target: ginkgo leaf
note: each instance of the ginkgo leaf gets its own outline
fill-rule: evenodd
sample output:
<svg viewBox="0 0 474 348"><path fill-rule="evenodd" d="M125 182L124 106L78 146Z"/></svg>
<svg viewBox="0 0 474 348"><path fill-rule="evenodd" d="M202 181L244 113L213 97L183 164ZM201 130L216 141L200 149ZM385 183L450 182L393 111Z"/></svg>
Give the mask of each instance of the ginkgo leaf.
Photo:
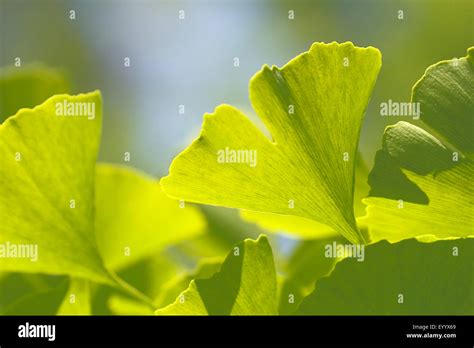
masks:
<svg viewBox="0 0 474 348"><path fill-rule="evenodd" d="M57 315L91 315L91 296L90 283L88 280L76 278L71 278L69 283L69 287L61 304L58 310Z"/></svg>
<svg viewBox="0 0 474 348"><path fill-rule="evenodd" d="M173 161L169 176L162 179L162 185L165 192L175 198L195 202L265 212L299 216L327 224L353 242L363 243L364 239L357 229L353 209L354 173L356 153L361 122L381 64L381 53L375 48L357 48L352 43L336 44L315 43L309 51L300 55L281 68L264 66L250 81L250 98L256 112L273 136L272 142L238 110L228 105L218 106L214 113L205 115L200 137Z"/></svg>
<svg viewBox="0 0 474 348"><path fill-rule="evenodd" d="M474 222L473 218L474 208L473 204L474 190L471 179L474 175L474 164L470 157L466 157L452 168L436 173L421 175L411 171L398 169L410 182L413 188L426 195L428 202L410 202L410 198L414 196L411 190L399 190L399 200L377 197L370 197L363 201L368 204L366 217L360 220L369 226L370 236L373 242L383 239L394 242L409 238L430 235L440 239L473 236ZM385 131L391 133L400 133L406 136L406 128L417 128L416 126L400 123ZM392 167L376 167L381 179L395 176L388 169ZM408 140L406 148L420 140L414 137ZM390 180L385 180L385 185L389 184ZM419 128L418 133L425 132ZM414 150L413 155L420 152ZM432 146L444 146L438 144ZM436 158L432 158L435 164Z"/></svg>
<svg viewBox="0 0 474 348"><path fill-rule="evenodd" d="M262 235L255 241L248 239L240 243L233 248L222 265L220 271L208 279L198 279L191 281L188 289L180 294L174 303L155 312L159 315L277 315L277 288L274 262L271 248L266 237Z"/></svg>
<svg viewBox="0 0 474 348"><path fill-rule="evenodd" d="M474 105L474 47L470 47L467 51L468 56L440 62L428 68L424 75L413 87L412 101L420 103L420 108L422 113L421 120L432 129L458 149L471 154L474 150L474 143L472 134Z"/></svg>
<svg viewBox="0 0 474 348"><path fill-rule="evenodd" d="M96 168L96 189L95 193L96 211L96 218L95 229L100 252L108 268L118 270L156 253L164 248L188 239L192 239L202 234L206 228L206 221L204 217L196 207L186 205L181 209L179 202L169 198L162 192L158 181L133 169L116 165L98 164Z"/></svg>
<svg viewBox="0 0 474 348"><path fill-rule="evenodd" d="M246 237L255 235L260 230L247 224L240 219L237 211L206 206L200 209L205 215L207 226L206 233L200 234L195 238L191 238L129 265L118 271L118 275L128 283L155 301L155 308L163 307L173 302L179 293L187 288L191 279L204 277L203 271L206 276L211 276L207 263L210 258L218 260L215 265L219 267L230 249L237 243ZM98 296L94 296L94 313L105 315L113 313L118 314L141 314L145 315L150 313L150 307L129 297L119 295L111 288L101 287ZM205 263L202 269L198 264ZM175 205L175 201L169 200ZM186 204L186 208L192 207ZM196 271L192 270L197 267Z"/></svg>
<svg viewBox="0 0 474 348"><path fill-rule="evenodd" d="M354 258L347 258L337 264L331 275L316 282L315 291L304 300L297 314L310 315L474 315L474 286L472 275L474 271L472 260L474 249L474 239L460 239L452 241L439 241L432 243L422 243L411 239L394 244L383 241L366 247L363 263Z"/></svg>
<svg viewBox="0 0 474 348"><path fill-rule="evenodd" d="M42 103L47 99L56 94L67 93L69 89L69 85L62 71L54 69L39 64L17 67L8 67L0 69L0 124L8 117L15 115L20 108L31 108Z"/></svg>
<svg viewBox="0 0 474 348"><path fill-rule="evenodd" d="M327 225L322 224L312 220L292 215L286 215L253 211L245 210L241 210L241 217L246 220L254 223L270 232L274 232L305 239L320 239L339 235L334 229ZM356 217L365 215L365 206L362 202L362 198L366 197L369 191L369 187L367 181L368 170L359 153L356 160L355 177L354 200L354 211Z"/></svg>
<svg viewBox="0 0 474 348"><path fill-rule="evenodd" d="M414 237L431 240L473 236L474 190L470 180L474 175L473 139L472 134L474 110L474 48L470 48L467 57L438 63L428 68L426 72L413 88L412 102L420 104L422 125L425 129L406 122L400 122L395 125L387 127L384 134L382 150L377 153L374 167L369 177L370 197L363 201L367 206L367 216L360 221L368 226L372 242L385 238L391 242Z"/></svg>
<svg viewBox="0 0 474 348"><path fill-rule="evenodd" d="M317 280L329 274L333 269L339 258L326 256L326 249L336 243L337 245L347 243L347 241L341 236L331 237L312 240L304 240L295 250L283 268L284 272L279 293L279 314L290 314L295 312L302 300L314 290L314 285Z"/></svg>
<svg viewBox="0 0 474 348"><path fill-rule="evenodd" d="M5 251L0 260L1 270L55 274L67 274L100 282L114 283L104 266L97 247L94 231L94 194L95 164L100 140L102 116L100 92L95 92L76 96L56 95L33 109L23 109L0 125L0 211L0 247ZM13 251L18 251L17 257L13 257ZM19 257L21 249L23 257Z"/></svg>
<svg viewBox="0 0 474 348"><path fill-rule="evenodd" d="M184 274L176 276L164 285L160 292L158 298L153 302L159 307L163 307L173 302L179 294L187 288L193 279L205 279L209 278L219 271L223 260L218 257L216 258L202 259L194 271Z"/></svg>

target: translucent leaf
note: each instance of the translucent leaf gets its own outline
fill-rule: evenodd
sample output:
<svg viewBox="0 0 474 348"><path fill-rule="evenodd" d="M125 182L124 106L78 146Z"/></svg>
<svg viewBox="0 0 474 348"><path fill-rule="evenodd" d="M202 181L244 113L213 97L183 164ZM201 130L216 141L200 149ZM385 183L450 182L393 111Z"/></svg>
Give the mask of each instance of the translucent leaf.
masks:
<svg viewBox="0 0 474 348"><path fill-rule="evenodd" d="M339 44L335 43L327 44L315 43L309 51L298 56L282 68L264 66L250 81L250 98L255 110L273 136L272 142L237 109L227 105L218 106L213 114L205 115L203 127L199 138L173 161L169 176L162 179L162 185L165 192L175 198L195 202L265 212L299 216L323 223L341 233L352 242L365 242L356 225L353 209L354 173L356 153L361 122L381 64L380 52L373 48L358 48L349 43Z"/></svg>
<svg viewBox="0 0 474 348"><path fill-rule="evenodd" d="M159 252L164 248L188 239L192 239L202 234L206 228L206 220L197 208L189 205L180 208L179 202L169 198L162 192L158 181L144 174L132 169L115 165L98 164L96 171L96 232L98 245L104 261L109 268L116 270L127 266Z"/></svg>
<svg viewBox="0 0 474 348"><path fill-rule="evenodd" d="M445 239L455 237L466 237L473 236L473 204L474 188L471 183L474 172L474 166L471 160L467 159L450 170L443 171L438 174L419 175L408 171L403 171L406 175L429 199L428 204L422 204L376 197L367 198L363 201L368 204L367 215L362 221L367 223L370 229L370 236L374 242L383 239L395 242L409 238L430 235L437 239Z"/></svg>
<svg viewBox="0 0 474 348"><path fill-rule="evenodd" d="M326 257L325 253L327 245L332 245L333 243L342 244L347 241L340 236L314 240L304 240L296 249L292 254L287 264L283 267L284 272L279 293L279 313L284 315L294 313L297 309L302 300L314 290L314 285L317 280L329 274L333 269L336 263L340 259Z"/></svg>
<svg viewBox="0 0 474 348"><path fill-rule="evenodd" d="M194 271L176 276L164 285L160 292L158 298L154 301L158 307L163 307L173 302L179 294L185 290L193 279L206 279L211 277L221 269L222 259L218 258L211 258L209 259L202 259Z"/></svg>
<svg viewBox="0 0 474 348"><path fill-rule="evenodd" d="M266 237L262 235L255 241L247 239L234 247L228 255L219 272L208 279L199 279L191 281L188 289L179 295L174 303L155 312L159 315L272 315L277 314L277 290L275 270L271 248Z"/></svg>
<svg viewBox="0 0 474 348"><path fill-rule="evenodd" d="M241 210L241 217L247 221L256 223L260 227L272 232L286 234L291 237L296 237L304 239L321 239L339 235L334 229L328 226L309 219L291 215L287 215L259 212L255 211ZM362 198L367 196L369 189L367 182L368 170L360 155L358 155L356 160L355 177L354 206L355 217L365 215L365 206L362 202Z"/></svg>
<svg viewBox="0 0 474 348"><path fill-rule="evenodd" d="M27 250L32 257L0 257L0 270L55 274L66 274L91 279L99 282L114 283L104 266L97 248L94 231L94 191L95 165L100 139L102 114L101 107L101 98L99 92L75 96L59 95L53 97L33 109L23 109L0 125L0 210L0 245L13 250ZM94 115L83 116L94 108ZM72 116L63 116L70 111ZM61 117L61 104L64 109ZM82 112L78 112L80 106Z"/></svg>
<svg viewBox="0 0 474 348"><path fill-rule="evenodd" d="M456 238L473 236L474 190L471 181L474 174L473 139L472 134L474 110L474 49L470 48L467 57L438 63L429 68L413 89L412 101L420 104L422 128L406 122L400 122L386 129L383 140L383 148L377 154L374 167L369 177L370 197L363 201L367 206L367 216L360 221L368 226L372 241L386 239L392 242L414 237L430 240Z"/></svg>

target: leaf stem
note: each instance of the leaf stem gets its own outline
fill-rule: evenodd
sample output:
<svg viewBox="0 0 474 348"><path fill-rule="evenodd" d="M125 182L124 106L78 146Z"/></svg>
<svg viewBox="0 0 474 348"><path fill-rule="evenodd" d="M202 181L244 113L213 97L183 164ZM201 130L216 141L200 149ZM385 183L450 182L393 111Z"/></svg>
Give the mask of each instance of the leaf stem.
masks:
<svg viewBox="0 0 474 348"><path fill-rule="evenodd" d="M113 272L109 272L113 281L115 287L118 289L123 291L134 298L148 305L151 309L155 310L157 308L156 307L153 301L146 295L127 282L121 278L116 274Z"/></svg>

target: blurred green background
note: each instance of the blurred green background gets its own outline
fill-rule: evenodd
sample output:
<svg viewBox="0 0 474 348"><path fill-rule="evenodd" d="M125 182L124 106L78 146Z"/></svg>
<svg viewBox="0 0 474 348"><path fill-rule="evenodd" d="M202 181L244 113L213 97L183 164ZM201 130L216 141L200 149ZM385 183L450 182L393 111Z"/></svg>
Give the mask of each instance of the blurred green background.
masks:
<svg viewBox="0 0 474 348"><path fill-rule="evenodd" d="M398 121L395 117L384 118L379 115L379 104L386 100L409 101L412 86L428 66L440 60L464 56L467 47L473 44L473 32L465 29L473 27L474 6L471 1L387 1L373 0L351 1L251 1L247 0L137 1L87 0L75 1L53 0L0 0L1 66L12 65L16 57L20 57L23 65L38 62L66 71L72 84L72 93L101 89L105 104L104 125L100 159L109 162L123 162L123 152L131 152L131 165L156 176L165 176L173 158L198 135L203 115L222 103L231 103L253 116L248 98L248 80L264 64L281 66L296 55L307 50L313 42L351 41L360 46L374 45L383 52L383 65L363 126L360 145L364 159L371 167L375 151L379 148L384 126ZM131 67L124 67L124 58L129 56ZM234 57L239 57L240 67L234 67ZM185 19L179 20L179 10L184 10ZM75 10L75 20L70 19L70 10ZM294 19L290 20L287 13L294 10ZM179 105L184 105L184 114L179 113ZM403 11L403 19L399 19L399 10Z"/></svg>

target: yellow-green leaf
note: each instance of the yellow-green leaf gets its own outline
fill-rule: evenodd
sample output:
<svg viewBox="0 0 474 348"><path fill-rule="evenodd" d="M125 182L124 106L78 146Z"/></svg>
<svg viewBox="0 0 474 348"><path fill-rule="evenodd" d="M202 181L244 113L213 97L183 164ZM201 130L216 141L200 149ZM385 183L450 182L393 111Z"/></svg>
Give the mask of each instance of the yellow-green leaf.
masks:
<svg viewBox="0 0 474 348"><path fill-rule="evenodd" d="M319 239L337 236L338 234L332 227L317 222L313 220L292 215L286 215L253 211L245 210L241 210L241 217L247 221L256 223L260 227L272 232L286 234L291 237L295 237L305 239ZM369 189L367 182L368 170L359 153L356 162L355 175L354 206L355 216L357 217L365 214L365 206L362 202L362 198L367 196Z"/></svg>
<svg viewBox="0 0 474 348"><path fill-rule="evenodd" d="M474 114L474 48L470 48L466 57L437 63L429 68L413 88L412 103L419 103L422 122L419 127L406 122L400 122L395 125L387 127L384 134L382 150L377 153L374 167L369 177L370 197L363 201L367 206L367 215L360 221L368 226L370 235L373 242L383 239L393 242L415 237L425 240L447 239L474 236L474 188L472 184L474 173L474 138L472 133Z"/></svg>
<svg viewBox="0 0 474 348"><path fill-rule="evenodd" d="M57 313L59 315L91 315L91 296L90 283L88 280L76 278L71 278L69 283L69 287L67 291L63 301L60 306Z"/></svg>
<svg viewBox="0 0 474 348"><path fill-rule="evenodd" d="M353 210L354 172L360 126L381 64L381 53L375 48L359 48L350 43L315 43L309 51L300 55L281 68L264 66L250 81L250 99L256 112L272 135L271 141L238 110L228 105L218 106L214 113L205 115L200 137L173 161L169 176L162 179L163 190L172 197L201 203L265 212L299 216L326 224L353 242L365 242L357 228Z"/></svg>
<svg viewBox="0 0 474 348"><path fill-rule="evenodd" d="M0 270L15 271L56 274L67 274L102 282L113 282L104 266L97 247L94 230L94 194L95 164L100 140L102 116L100 92L94 92L75 96L63 95L56 95L33 109L23 109L0 125L0 241L3 250L18 251L23 247L23 257L13 257L11 253L0 258Z"/></svg>
<svg viewBox="0 0 474 348"><path fill-rule="evenodd" d="M230 252L221 267L220 271L208 279L198 279L191 281L188 289L179 295L174 303L155 312L159 315L277 315L277 287L275 270L271 248L266 237L262 235L255 241L248 239L235 246Z"/></svg>
<svg viewBox="0 0 474 348"><path fill-rule="evenodd" d="M157 307L163 307L173 302L179 294L187 288L193 279L205 279L209 278L219 271L223 260L217 256L216 258L203 259L199 263L194 271L176 276L163 286L156 300L154 301Z"/></svg>
<svg viewBox="0 0 474 348"><path fill-rule="evenodd" d="M200 235L206 230L206 220L196 207L186 205L181 208L179 202L169 198L162 192L158 181L136 170L116 165L98 164L96 170L96 221L95 225L97 240L101 254L107 266L112 269L118 270L157 253L162 249L185 240L192 239Z"/></svg>

